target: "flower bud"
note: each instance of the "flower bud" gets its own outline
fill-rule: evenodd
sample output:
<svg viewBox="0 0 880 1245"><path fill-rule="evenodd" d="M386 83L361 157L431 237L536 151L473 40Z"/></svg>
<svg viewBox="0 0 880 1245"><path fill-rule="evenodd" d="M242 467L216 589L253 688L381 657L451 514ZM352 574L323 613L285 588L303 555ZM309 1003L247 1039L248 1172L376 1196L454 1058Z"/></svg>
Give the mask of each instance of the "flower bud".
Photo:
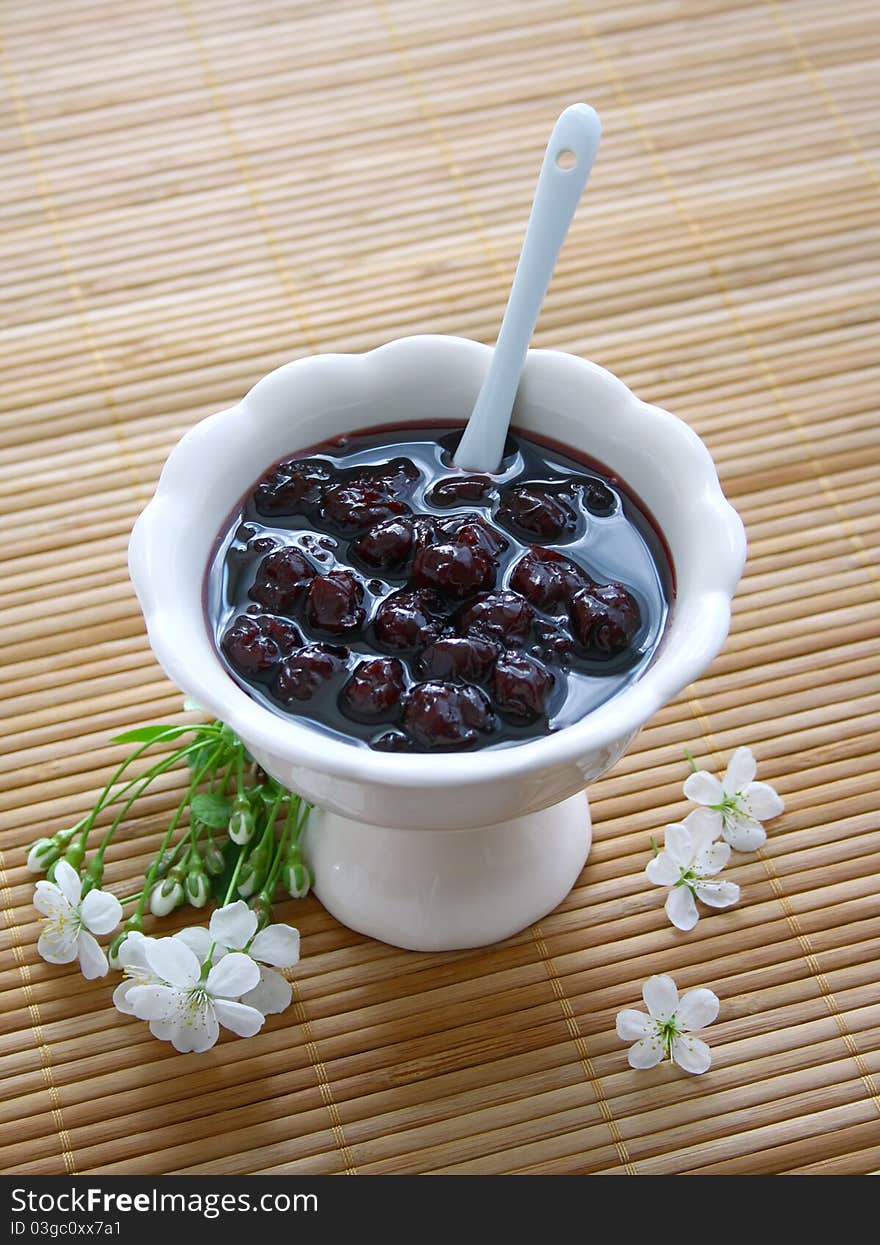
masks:
<svg viewBox="0 0 880 1245"><path fill-rule="evenodd" d="M32 844L27 857L27 868L34 873L43 873L58 860L61 849L54 839L45 837L37 840Z"/></svg>
<svg viewBox="0 0 880 1245"><path fill-rule="evenodd" d="M212 839L204 850L204 864L208 873L213 876L220 876L224 872L225 866L225 862L222 851Z"/></svg>
<svg viewBox="0 0 880 1245"><path fill-rule="evenodd" d="M85 854L85 850L84 845L80 842L74 842L68 846L63 858L68 863L79 873Z"/></svg>
<svg viewBox="0 0 880 1245"><path fill-rule="evenodd" d="M187 902L193 907L200 908L204 906L209 896L210 886L207 874L200 868L196 867L189 870L185 880L185 890Z"/></svg>
<svg viewBox="0 0 880 1245"><path fill-rule="evenodd" d="M93 889L100 889L103 881L103 862L96 856L91 861L83 876L82 895Z"/></svg>
<svg viewBox="0 0 880 1245"><path fill-rule="evenodd" d="M119 960L119 952L130 931L124 929L112 942L107 953L110 966L113 970L118 970L122 967Z"/></svg>
<svg viewBox="0 0 880 1245"><path fill-rule="evenodd" d="M291 856L286 860L282 870L281 878L282 884L292 898L303 898L309 893L312 883L311 875L307 865L302 860L297 853L296 857Z"/></svg>
<svg viewBox="0 0 880 1245"><path fill-rule="evenodd" d="M228 825L228 831L230 839L239 846L247 844L253 836L255 828L254 818L247 798L239 795L234 802Z"/></svg>
<svg viewBox="0 0 880 1245"><path fill-rule="evenodd" d="M248 905L252 911L256 914L258 921L258 928L262 928L269 922L271 915L271 901L264 890L248 899Z"/></svg>
<svg viewBox="0 0 880 1245"><path fill-rule="evenodd" d="M165 878L173 866L175 861L175 852L165 850L158 858L156 864L156 876L160 878Z"/></svg>
<svg viewBox="0 0 880 1245"><path fill-rule="evenodd" d="M256 893L264 882L268 865L268 853L258 847L245 862L241 870L237 887L238 893L242 898L246 898Z"/></svg>
<svg viewBox="0 0 880 1245"><path fill-rule="evenodd" d="M160 917L168 915L184 902L184 890L179 880L174 876L170 876L163 881L156 883L151 891L149 901L150 910L154 916Z"/></svg>

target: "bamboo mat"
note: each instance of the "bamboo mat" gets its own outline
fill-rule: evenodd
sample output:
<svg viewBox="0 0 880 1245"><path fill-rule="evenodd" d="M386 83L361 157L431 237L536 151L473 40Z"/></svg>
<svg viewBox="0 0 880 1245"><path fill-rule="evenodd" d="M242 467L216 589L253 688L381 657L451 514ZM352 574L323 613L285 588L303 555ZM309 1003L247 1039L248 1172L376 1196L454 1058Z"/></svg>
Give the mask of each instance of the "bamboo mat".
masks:
<svg viewBox="0 0 880 1245"><path fill-rule="evenodd" d="M875 0L569 0L384 0L328 3L311 0L3 0L2 27L2 427L3 685L0 1167L22 1173L686 1173L868 1172L880 1168L878 678L878 174L880 38ZM494 340L545 141L558 110L581 97L601 110L605 144L547 301L537 341L601 361L642 395L686 417L712 449L727 492L747 523L751 553L727 647L701 681L655 717L619 766L591 789L596 845L577 887L560 909L518 938L481 952L423 956L394 950L343 930L310 899L282 911L304 934L294 1007L247 1044L225 1039L207 1056L180 1056L111 1008L109 985L39 961L23 846L81 816L121 753L104 742L127 726L179 716L182 701L152 660L125 567L126 538L171 445L195 420L238 399L266 370L311 351L361 351L404 333L439 331ZM734 858L743 901L682 936L665 922L661 893L643 879L650 835L683 814L684 747L716 771L738 744L750 744L788 806L760 855ZM613 1022L651 972L672 972L682 989L706 984L722 998L711 1073L631 1072ZM169 782L130 824L108 879L119 890L151 853L176 792Z"/></svg>

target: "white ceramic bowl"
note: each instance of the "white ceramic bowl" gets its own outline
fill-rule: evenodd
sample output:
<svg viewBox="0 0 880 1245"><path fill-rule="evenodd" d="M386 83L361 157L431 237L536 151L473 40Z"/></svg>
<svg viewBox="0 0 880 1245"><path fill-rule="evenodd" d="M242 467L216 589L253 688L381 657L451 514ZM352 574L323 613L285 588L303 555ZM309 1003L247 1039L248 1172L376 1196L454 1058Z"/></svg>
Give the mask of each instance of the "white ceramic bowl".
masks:
<svg viewBox="0 0 880 1245"><path fill-rule="evenodd" d="M165 672L182 690L233 728L268 772L319 806L309 823L307 842L319 897L346 924L398 945L429 949L478 945L511 934L552 909L573 885L588 853L590 828L583 787L614 764L649 716L698 676L722 646L729 626L730 602L745 561L742 522L722 494L712 459L697 435L677 417L637 399L621 381L593 363L555 351L530 351L518 396L513 423L581 451L613 470L653 514L670 546L677 591L663 643L643 676L579 723L550 736L498 751L433 756L378 753L333 739L306 724L274 714L245 693L222 668L203 615L202 585L216 537L233 507L272 462L299 449L369 426L467 418L490 360L491 348L466 339L422 335L394 341L364 355L321 355L286 364L260 381L238 405L201 421L183 437L166 462L154 497L135 524L129 551L130 573L145 615L151 644Z"/></svg>

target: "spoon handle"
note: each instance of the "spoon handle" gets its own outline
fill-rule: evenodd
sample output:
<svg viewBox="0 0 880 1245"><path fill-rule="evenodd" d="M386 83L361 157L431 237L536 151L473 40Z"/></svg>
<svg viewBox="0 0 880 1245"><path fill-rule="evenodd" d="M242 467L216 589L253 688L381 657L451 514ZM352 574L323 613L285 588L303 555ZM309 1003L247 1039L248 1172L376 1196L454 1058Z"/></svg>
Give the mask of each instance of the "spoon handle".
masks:
<svg viewBox="0 0 880 1245"><path fill-rule="evenodd" d="M597 113L589 106L580 102L565 109L554 126L543 160L519 261L492 360L454 459L455 465L465 470L494 471L501 460L518 385L536 323L556 262L600 144L601 127Z"/></svg>

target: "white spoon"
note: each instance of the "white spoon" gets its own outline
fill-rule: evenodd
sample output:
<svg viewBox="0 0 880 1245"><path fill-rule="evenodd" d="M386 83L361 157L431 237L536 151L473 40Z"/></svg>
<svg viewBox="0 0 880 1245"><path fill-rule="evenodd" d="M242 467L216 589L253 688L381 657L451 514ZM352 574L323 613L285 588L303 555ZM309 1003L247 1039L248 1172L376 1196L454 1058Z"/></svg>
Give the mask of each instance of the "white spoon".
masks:
<svg viewBox="0 0 880 1245"><path fill-rule="evenodd" d="M457 467L470 471L494 472L501 460L515 398L529 346L554 268L566 234L592 167L600 143L601 127L597 113L588 105L579 102L565 109L555 124L544 156L521 253L491 363L453 460Z"/></svg>

